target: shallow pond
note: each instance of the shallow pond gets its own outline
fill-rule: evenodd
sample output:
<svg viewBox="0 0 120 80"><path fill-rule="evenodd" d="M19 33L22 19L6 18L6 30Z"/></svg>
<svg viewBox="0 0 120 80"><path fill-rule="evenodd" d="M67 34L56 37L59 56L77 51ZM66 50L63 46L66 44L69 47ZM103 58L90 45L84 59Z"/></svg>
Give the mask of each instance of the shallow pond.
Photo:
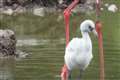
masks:
<svg viewBox="0 0 120 80"><path fill-rule="evenodd" d="M47 39L46 40L32 39L28 38L30 39L24 39L18 40L17 48L28 54L30 54L25 57L20 59L15 59L12 57L7 58L3 59L0 60L0 80L60 80L60 74L61 68L63 65L64 60L63 60L65 45L65 39L61 39L57 40L58 39L53 40ZM104 46L105 60L105 64L106 80L119 80L120 72L120 41L119 39L113 39L105 38L104 36ZM98 48L97 39L96 39L93 37L92 36L93 42L93 51L94 57L91 63L85 72L83 78L85 80L99 80L99 74L98 55ZM75 78L79 73L76 69L73 73L73 80L75 79ZM113 36L108 34L105 34L108 36L109 35L111 38L115 36ZM118 36L116 36L116 38L120 37ZM117 33L116 30L115 32Z"/></svg>
<svg viewBox="0 0 120 80"><path fill-rule="evenodd" d="M63 59L65 47L64 23L62 18L61 22L56 22L56 14L55 16L51 15L49 15L45 18L35 17L37 16L26 15L22 14L24 15L20 15L10 16L2 15L2 17L0 17L1 20L0 25L5 26L8 28L12 29L16 32L18 41L17 45L17 49L26 54L29 54L26 56L23 57L25 58L16 59L12 57L6 58L1 58L0 61L0 80L60 80L60 75L61 69L64 63L64 57ZM120 80L120 10L116 13L110 13L107 11L103 11L101 18L100 18L103 24L103 42L105 58L105 80ZM89 66L86 70L83 76L83 80L99 80L99 59L98 46L97 39L91 34L90 34L93 44L93 53L94 57L90 65ZM80 37L79 24L83 19L89 18L94 20L95 18L96 17L93 18L94 15L90 15L86 16L87 15L82 14L82 16L73 16L73 19L71 19L75 22L74 24L70 23L74 26L79 26L76 29L75 34L72 34L71 39L74 35ZM76 80L75 79L79 73L77 70L74 70L72 76L72 80ZM56 37L61 36L60 39ZM115 2L119 5L120 3ZM75 29L70 28L73 30ZM43 25L42 26L42 27L39 26Z"/></svg>

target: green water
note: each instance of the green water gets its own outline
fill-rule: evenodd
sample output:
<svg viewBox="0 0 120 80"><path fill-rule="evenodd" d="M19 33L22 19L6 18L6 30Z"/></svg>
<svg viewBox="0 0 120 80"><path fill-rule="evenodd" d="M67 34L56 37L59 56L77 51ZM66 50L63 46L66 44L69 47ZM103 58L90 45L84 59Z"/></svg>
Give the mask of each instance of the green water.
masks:
<svg viewBox="0 0 120 80"><path fill-rule="evenodd" d="M29 46L28 45L18 46L18 49L25 52L29 54L26 58L18 60L10 59L12 58L5 60L7 59L0 60L0 65L1 63L0 70L2 71L1 76L3 76L1 80L60 80L60 76L59 78L61 68L64 63L63 64L64 60L63 60L65 45L65 40L64 38L62 39L43 39L43 41L40 40L42 39L37 39L38 41L37 45L33 45ZM105 80L119 80L120 78L120 39L120 35L119 37L120 31L120 26L114 27L111 26L112 29L110 31L108 26L103 31L104 50L105 58ZM93 43L93 53L94 57L91 63L85 72L83 76L83 80L99 80L99 74L98 49L97 39L91 34L91 36ZM79 73L76 69L73 73L73 80L76 78ZM31 38L31 36L27 36L27 38Z"/></svg>
<svg viewBox="0 0 120 80"><path fill-rule="evenodd" d="M60 80L59 75L60 75L60 71L64 61L63 60L64 53L65 41L64 39L60 40L56 40L58 39L54 40L48 40L43 44L42 45L40 41L38 44L40 45L32 46L25 46L19 47L19 49L28 53L33 53L29 55L26 58L18 60L17 61L12 58L2 59L0 61L0 67L1 73L0 75L2 76L0 80ZM104 80L118 80L120 79L119 75L120 77L120 43L119 45L120 41L117 39L115 39L104 38L104 45L105 63L105 69L106 79ZM93 43L93 51L94 57L91 63L85 72L83 76L83 80L99 80L99 73L98 56L98 46L96 41L94 42ZM73 80L75 80L75 79L79 73L77 70L74 70L73 75ZM110 35L111 37L112 38L115 36ZM116 36L116 38L120 37L118 36ZM105 34L108 35L110 34Z"/></svg>
<svg viewBox="0 0 120 80"><path fill-rule="evenodd" d="M62 67L64 63L63 56L64 56L65 44L65 43L64 20L63 19L59 22L58 23L56 19L58 16L58 14L52 14L48 15L44 18L37 17L30 14L22 14L18 15L9 16L5 15L0 15L0 28L9 28L15 31L18 40L21 39L28 39L26 40L32 39L36 39L38 44L32 45L32 42L29 42L29 45L17 46L17 50L18 49L29 54L27 57L22 59L16 60L12 57L3 59L0 59L0 80L60 80L60 72ZM106 2L109 1L117 4L119 9L117 13L108 12L106 8L105 9L101 14L100 20L101 20L103 25L102 29L103 35L103 43L105 59L105 80L120 80L120 4L119 0L114 1L112 0L106 0ZM89 66L84 73L82 80L99 80L99 59L98 46L97 39L91 34L90 34L93 44L93 53L94 57ZM91 19L95 20L95 16L94 14L88 15L82 14L80 15L76 15L71 17L71 27L72 25L70 32L71 38L75 36L80 37L81 35L79 29L79 25L82 20L87 19ZM78 70L74 70L72 74L72 80L76 80L77 75L79 74Z"/></svg>

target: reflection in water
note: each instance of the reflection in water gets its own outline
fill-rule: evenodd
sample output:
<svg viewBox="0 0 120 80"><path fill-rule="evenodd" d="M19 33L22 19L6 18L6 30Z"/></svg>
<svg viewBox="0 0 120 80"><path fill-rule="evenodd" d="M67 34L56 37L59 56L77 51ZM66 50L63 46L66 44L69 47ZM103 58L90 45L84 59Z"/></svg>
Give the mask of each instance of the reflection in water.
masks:
<svg viewBox="0 0 120 80"><path fill-rule="evenodd" d="M17 40L17 46L22 46L26 45L30 46L39 45L37 43L39 42L35 39L20 39L22 40Z"/></svg>
<svg viewBox="0 0 120 80"><path fill-rule="evenodd" d="M33 53L29 55L29 56L16 62L16 73L17 73L15 77L15 80L23 79L30 80L55 80L59 79L59 75L61 67L62 66L64 61L63 60L65 41L65 39L60 39L52 40L48 39L44 40L35 39L34 40L36 40L37 44L38 45L29 45L35 42L30 40L33 40L33 39L27 39L24 41L28 40L28 42L32 42L30 44L27 43L25 44L21 46L17 46L21 48L21 50L27 52L28 54L31 53ZM27 44L28 44L27 46L26 44Z"/></svg>
<svg viewBox="0 0 120 80"><path fill-rule="evenodd" d="M52 41L49 39L41 39L41 40L33 38L28 38L30 39L18 39L17 42L17 46L36 46L39 45L37 46L42 45L48 44ZM60 43L62 43L66 40L64 39L60 39L58 40L53 40Z"/></svg>
<svg viewBox="0 0 120 80"><path fill-rule="evenodd" d="M14 66L15 68L14 62L14 58L12 57L6 57L4 58L0 58L0 80L14 80L13 76L14 74Z"/></svg>

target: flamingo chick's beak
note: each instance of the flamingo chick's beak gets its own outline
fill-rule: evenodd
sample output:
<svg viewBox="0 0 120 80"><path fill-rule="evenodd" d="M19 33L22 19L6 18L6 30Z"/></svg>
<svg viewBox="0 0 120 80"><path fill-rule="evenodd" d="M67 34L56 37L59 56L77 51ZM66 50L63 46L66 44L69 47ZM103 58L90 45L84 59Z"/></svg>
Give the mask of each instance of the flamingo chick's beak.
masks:
<svg viewBox="0 0 120 80"><path fill-rule="evenodd" d="M96 30L94 28L93 31L92 31L94 35L98 38L98 34Z"/></svg>

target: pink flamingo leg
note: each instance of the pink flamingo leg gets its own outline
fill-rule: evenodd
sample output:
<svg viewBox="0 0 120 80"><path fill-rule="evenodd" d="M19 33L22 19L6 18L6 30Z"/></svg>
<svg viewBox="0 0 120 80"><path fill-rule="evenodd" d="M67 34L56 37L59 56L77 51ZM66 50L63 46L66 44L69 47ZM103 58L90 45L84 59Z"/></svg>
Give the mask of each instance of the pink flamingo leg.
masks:
<svg viewBox="0 0 120 80"><path fill-rule="evenodd" d="M71 11L78 3L80 0L74 0L68 7L68 8L64 10L64 15L65 23L66 29L65 27L66 33L66 46L67 46L69 42L69 37L70 39L69 35L70 37L69 32L69 22ZM68 80L68 69L66 65L65 63L62 69L61 76L61 80Z"/></svg>
<svg viewBox="0 0 120 80"><path fill-rule="evenodd" d="M99 57L100 71L100 80L104 80L105 75L104 70L104 58L103 47L103 43L102 32L101 31L102 25L100 21L97 21L96 24L96 30L98 33L98 37L99 51Z"/></svg>

